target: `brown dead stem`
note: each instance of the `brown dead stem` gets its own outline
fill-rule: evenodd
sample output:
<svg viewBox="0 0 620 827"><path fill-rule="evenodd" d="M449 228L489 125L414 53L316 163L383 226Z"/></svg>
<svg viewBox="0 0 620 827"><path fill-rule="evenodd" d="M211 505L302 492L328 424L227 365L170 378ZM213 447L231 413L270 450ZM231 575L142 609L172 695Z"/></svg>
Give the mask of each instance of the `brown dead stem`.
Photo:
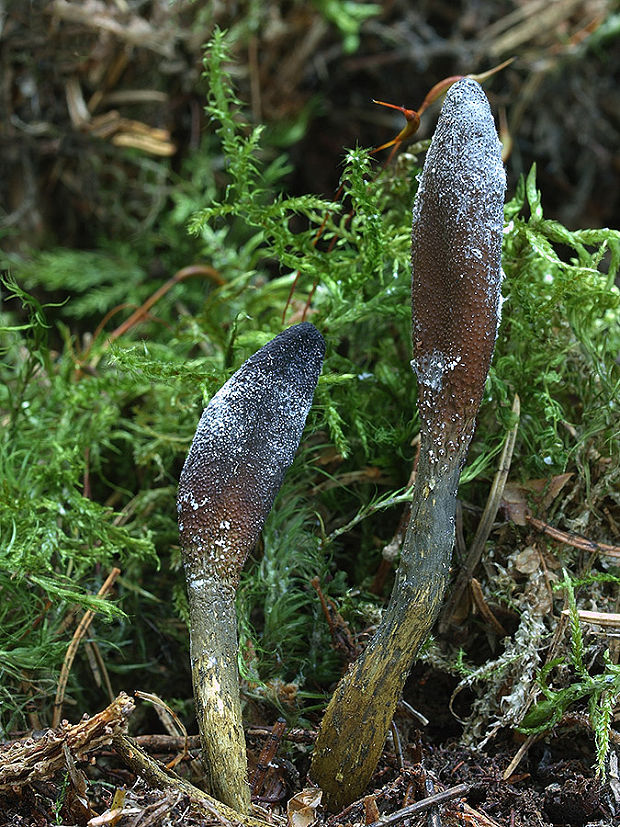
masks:
<svg viewBox="0 0 620 827"><path fill-rule="evenodd" d="M565 532L529 514L525 514L525 518L533 527L542 532L549 537L565 544L586 552L596 553L620 559L620 546L597 542L571 532Z"/></svg>
<svg viewBox="0 0 620 827"><path fill-rule="evenodd" d="M60 675L55 699L52 726L57 727L60 722L65 691L71 668L81 641L95 616L94 610L86 610L74 634L65 656ZM119 568L113 568L97 595L101 598L105 598L111 590L120 572Z"/></svg>

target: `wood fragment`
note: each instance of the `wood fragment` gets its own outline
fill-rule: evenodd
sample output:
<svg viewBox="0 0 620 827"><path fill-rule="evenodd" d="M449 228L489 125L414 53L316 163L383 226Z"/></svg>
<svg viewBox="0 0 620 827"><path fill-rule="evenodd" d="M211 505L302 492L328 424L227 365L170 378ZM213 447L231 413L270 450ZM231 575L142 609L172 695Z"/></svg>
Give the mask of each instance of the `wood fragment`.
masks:
<svg viewBox="0 0 620 827"><path fill-rule="evenodd" d="M577 612L581 621L614 629L620 629L620 614L608 612L601 612L578 609ZM566 616L570 616L570 611L566 609L561 613Z"/></svg>
<svg viewBox="0 0 620 827"><path fill-rule="evenodd" d="M375 795L368 795L363 798L365 820L365 824L369 825L374 823L381 817L377 806Z"/></svg>
<svg viewBox="0 0 620 827"><path fill-rule="evenodd" d="M111 141L114 145L124 147L137 149L150 154L164 157L168 157L172 155L176 152L176 145L169 141L163 141L155 137L134 132L120 132L112 137Z"/></svg>
<svg viewBox="0 0 620 827"><path fill-rule="evenodd" d="M90 718L84 717L78 724L70 725L65 723L57 728L48 729L41 738L36 739L28 737L9 744L0 748L0 791L24 786L33 782L50 778L57 772L66 768L66 761L63 747L67 748L75 760L84 760L87 753L112 742L114 736L125 731L127 719L134 709L134 701L122 691L115 700L103 710Z"/></svg>

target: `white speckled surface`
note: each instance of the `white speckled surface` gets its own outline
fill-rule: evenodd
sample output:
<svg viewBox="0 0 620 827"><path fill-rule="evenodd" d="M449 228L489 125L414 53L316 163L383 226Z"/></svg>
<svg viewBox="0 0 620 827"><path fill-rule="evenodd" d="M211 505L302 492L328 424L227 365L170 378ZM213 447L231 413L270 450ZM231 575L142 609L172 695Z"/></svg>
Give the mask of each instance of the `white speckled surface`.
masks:
<svg viewBox="0 0 620 827"><path fill-rule="evenodd" d="M501 148L486 95L476 81L464 78L449 88L425 163L413 211L412 248L412 310L414 358L412 364L419 383L418 404L424 432L429 436L434 460L442 463L458 450L463 440L469 441L480 402L494 347L499 317L504 193L506 182L501 156Z"/></svg>
<svg viewBox="0 0 620 827"><path fill-rule="evenodd" d="M295 455L311 403L323 360L324 342L319 332L310 323L301 323L281 333L250 357L213 397L203 413L181 475L177 502L180 534L189 586L215 573L226 582L235 584L246 557L256 541L286 472Z"/></svg>

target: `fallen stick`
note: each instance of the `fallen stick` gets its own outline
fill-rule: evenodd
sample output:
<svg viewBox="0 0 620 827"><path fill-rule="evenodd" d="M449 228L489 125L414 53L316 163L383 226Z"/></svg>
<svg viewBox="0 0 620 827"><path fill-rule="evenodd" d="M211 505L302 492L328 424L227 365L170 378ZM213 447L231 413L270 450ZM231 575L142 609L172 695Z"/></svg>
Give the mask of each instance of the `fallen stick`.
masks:
<svg viewBox="0 0 620 827"><path fill-rule="evenodd" d="M74 634L65 656L61 670L55 699L52 725L55 729L60 723L65 691L71 668L81 641L85 635L96 613L89 609L84 614ZM108 595L121 571L114 567L96 595L100 598L104 598Z"/></svg>
<svg viewBox="0 0 620 827"><path fill-rule="evenodd" d="M274 827L263 820L250 815L240 813L224 804L196 787L192 784L161 765L148 755L134 740L123 734L119 733L114 739L113 746L119 756L132 772L140 776L153 786L159 789L170 789L186 795L194 806L202 810L204 814L215 818L224 825L239 824L245 827Z"/></svg>
<svg viewBox="0 0 620 827"><path fill-rule="evenodd" d="M454 787L435 794L415 803L401 809L389 815L383 816L368 826L370 827L386 827L400 823L406 819L439 805L463 796L468 792L470 785L466 784L461 784Z"/></svg>
<svg viewBox="0 0 620 827"><path fill-rule="evenodd" d="M557 540L562 543L587 552L600 554L620 559L620 546L597 542L572 532L565 532L527 513L524 518L535 528L553 539Z"/></svg>

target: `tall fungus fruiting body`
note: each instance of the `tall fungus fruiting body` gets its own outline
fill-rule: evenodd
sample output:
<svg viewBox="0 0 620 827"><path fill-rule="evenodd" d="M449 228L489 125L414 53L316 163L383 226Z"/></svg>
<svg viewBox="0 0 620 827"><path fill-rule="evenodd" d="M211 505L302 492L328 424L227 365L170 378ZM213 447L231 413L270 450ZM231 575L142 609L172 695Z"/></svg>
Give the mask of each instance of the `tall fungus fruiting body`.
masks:
<svg viewBox="0 0 620 827"><path fill-rule="evenodd" d="M324 342L319 332L309 323L301 323L281 333L250 357L213 397L203 413L180 478L177 502L180 538L187 585L190 621L190 649L195 702L208 790L227 805L241 812L247 811L250 803L239 693L238 656L235 596L241 569L256 542L286 472L295 457L324 357Z"/></svg>
<svg viewBox="0 0 620 827"><path fill-rule="evenodd" d="M464 78L449 89L423 169L413 212L412 249L412 311L413 367L418 379L418 403L421 425L421 449L409 524L390 601L374 637L337 686L321 724L312 760L311 777L324 789L327 808L336 811L362 795L376 767L398 701L416 654L436 619L447 584L454 537L454 521L458 480L473 432L495 341L499 316L503 206L505 179L499 143L486 97L477 82Z"/></svg>

